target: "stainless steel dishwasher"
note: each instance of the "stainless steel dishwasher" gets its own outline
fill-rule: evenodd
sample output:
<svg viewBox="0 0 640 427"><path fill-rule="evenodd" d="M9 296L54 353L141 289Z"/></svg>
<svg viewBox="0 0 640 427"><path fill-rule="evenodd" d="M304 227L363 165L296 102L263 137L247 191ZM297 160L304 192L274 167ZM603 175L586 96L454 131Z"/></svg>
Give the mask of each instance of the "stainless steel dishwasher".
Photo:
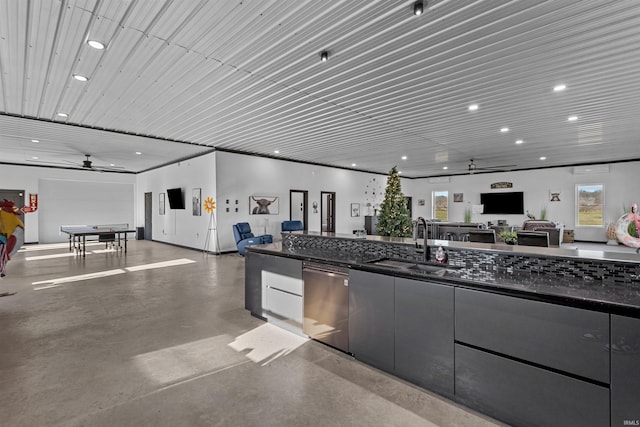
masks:
<svg viewBox="0 0 640 427"><path fill-rule="evenodd" d="M305 262L303 266L303 332L311 338L320 341L345 352L349 352L348 321L349 314L348 269L324 264Z"/></svg>

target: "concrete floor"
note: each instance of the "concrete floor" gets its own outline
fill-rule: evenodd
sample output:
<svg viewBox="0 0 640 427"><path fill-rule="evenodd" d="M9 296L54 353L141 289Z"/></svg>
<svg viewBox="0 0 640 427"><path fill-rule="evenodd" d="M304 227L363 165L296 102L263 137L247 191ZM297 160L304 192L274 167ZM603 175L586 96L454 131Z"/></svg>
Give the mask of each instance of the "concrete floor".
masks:
<svg viewBox="0 0 640 427"><path fill-rule="evenodd" d="M71 255L66 245L28 245L7 264L7 276L0 280L0 292L17 292L13 295L0 298L0 426L434 426L490 426L498 424L481 415L376 370L315 341L307 341L252 317L244 309L244 259L236 254L204 256L201 252L147 241L130 241L128 255L101 251L102 245L88 246L86 259ZM174 260L173 267L155 264Z"/></svg>

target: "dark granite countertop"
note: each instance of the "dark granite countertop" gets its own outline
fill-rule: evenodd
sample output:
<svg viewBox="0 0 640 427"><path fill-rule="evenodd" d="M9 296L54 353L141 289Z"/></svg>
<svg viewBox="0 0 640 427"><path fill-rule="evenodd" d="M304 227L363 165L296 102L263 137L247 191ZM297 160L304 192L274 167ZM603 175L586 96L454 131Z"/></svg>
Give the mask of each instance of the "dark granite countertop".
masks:
<svg viewBox="0 0 640 427"><path fill-rule="evenodd" d="M561 278L547 276L543 274L502 271L459 268L448 268L434 272L405 268L397 268L371 264L375 259L370 256L344 251L319 248L289 249L282 246L281 241L267 245L251 246L249 251L298 259L305 261L322 262L372 272L419 280L430 281L462 287L494 292L554 303L601 311L640 318L640 278L629 284L606 284L598 280L586 280L578 278Z"/></svg>

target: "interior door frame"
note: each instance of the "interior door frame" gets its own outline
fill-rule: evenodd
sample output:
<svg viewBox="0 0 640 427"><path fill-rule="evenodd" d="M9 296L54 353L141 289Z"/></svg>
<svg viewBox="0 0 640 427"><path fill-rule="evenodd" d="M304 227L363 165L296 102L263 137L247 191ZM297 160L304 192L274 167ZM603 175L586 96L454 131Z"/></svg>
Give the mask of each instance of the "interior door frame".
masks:
<svg viewBox="0 0 640 427"><path fill-rule="evenodd" d="M293 208L294 210L293 201L293 194L297 193L301 193L303 197L303 225L305 230L308 230L308 190L302 190L290 189L289 208L290 206L289 219L293 219Z"/></svg>
<svg viewBox="0 0 640 427"><path fill-rule="evenodd" d="M335 207L336 203L335 201L336 193L327 191L321 191L320 204L320 230L328 232L335 232ZM328 210L329 215L327 225L327 230L323 230L323 220L325 199L325 195L331 196L330 197L331 204L328 206L329 212Z"/></svg>

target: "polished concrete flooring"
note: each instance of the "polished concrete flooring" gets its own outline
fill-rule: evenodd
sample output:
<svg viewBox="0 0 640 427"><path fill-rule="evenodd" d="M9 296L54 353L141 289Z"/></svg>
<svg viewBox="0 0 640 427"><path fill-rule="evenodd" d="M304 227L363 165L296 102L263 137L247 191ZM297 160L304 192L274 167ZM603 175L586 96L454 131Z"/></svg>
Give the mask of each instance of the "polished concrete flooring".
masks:
<svg viewBox="0 0 640 427"><path fill-rule="evenodd" d="M244 259L235 253L219 256L147 241L130 241L128 255L103 251L104 245L89 245L85 259L72 255L65 245L28 245L7 264L7 276L0 280L0 292L17 292L13 295L0 298L0 426L436 426L491 426L497 423L477 413L376 370L315 341L309 341L253 318L244 309Z"/></svg>

